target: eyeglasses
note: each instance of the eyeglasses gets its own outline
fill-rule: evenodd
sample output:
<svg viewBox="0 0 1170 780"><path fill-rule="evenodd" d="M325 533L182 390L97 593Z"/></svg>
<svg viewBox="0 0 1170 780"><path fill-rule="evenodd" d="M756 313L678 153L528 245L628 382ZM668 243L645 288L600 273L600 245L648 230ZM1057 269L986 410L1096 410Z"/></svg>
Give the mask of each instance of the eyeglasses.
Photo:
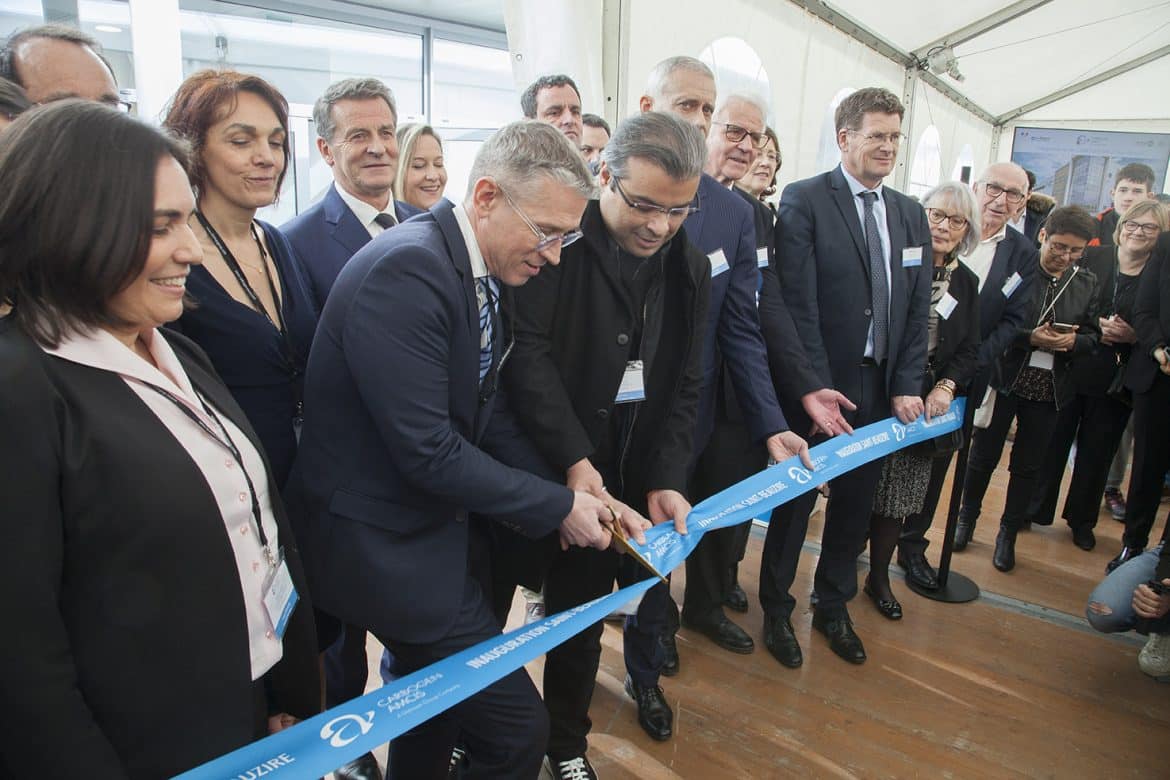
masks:
<svg viewBox="0 0 1170 780"><path fill-rule="evenodd" d="M855 130L848 130L847 132L857 135L861 135L865 144L876 145L890 144L896 146L900 145L907 140L907 136L903 133L875 133L863 134L859 131Z"/></svg>
<svg viewBox="0 0 1170 780"><path fill-rule="evenodd" d="M1121 223L1123 231L1127 233L1135 233L1140 231L1143 235L1150 236L1156 236L1160 231L1160 227L1155 223L1138 223L1131 220L1126 220Z"/></svg>
<svg viewBox="0 0 1170 780"><path fill-rule="evenodd" d="M664 214L668 220L680 220L699 210L698 206L693 205L674 207L667 207L631 200L624 191L617 176L610 174L615 190L630 208L645 216L652 216L658 214Z"/></svg>
<svg viewBox="0 0 1170 780"><path fill-rule="evenodd" d="M1083 246L1076 248L1065 245L1059 242L1050 241L1049 246L1051 253L1056 255L1067 256L1074 262L1082 258L1085 247Z"/></svg>
<svg viewBox="0 0 1170 780"><path fill-rule="evenodd" d="M1007 202L1013 204L1018 204L1024 200L1027 194L1018 190L1007 189L997 183L989 182L983 182L983 186L986 193L993 200L997 199L1000 195L1004 195Z"/></svg>
<svg viewBox="0 0 1170 780"><path fill-rule="evenodd" d="M767 135L761 132L752 132L740 126L734 124L723 122L713 121L712 124L721 125L724 127L724 134L728 141L738 144L743 141L745 137L750 137L755 148L760 149L770 140Z"/></svg>
<svg viewBox="0 0 1170 780"><path fill-rule="evenodd" d="M947 221L951 229L958 230L963 228L968 224L968 220L961 216L957 215L949 215L941 209L935 208L927 208L926 212L928 219L931 224L938 225L945 221Z"/></svg>
<svg viewBox="0 0 1170 780"><path fill-rule="evenodd" d="M561 234L547 234L538 227L516 204L502 187L497 182L497 186L506 201L539 240L533 251L541 252L559 243L562 249L578 240L583 234L580 229L571 230Z"/></svg>

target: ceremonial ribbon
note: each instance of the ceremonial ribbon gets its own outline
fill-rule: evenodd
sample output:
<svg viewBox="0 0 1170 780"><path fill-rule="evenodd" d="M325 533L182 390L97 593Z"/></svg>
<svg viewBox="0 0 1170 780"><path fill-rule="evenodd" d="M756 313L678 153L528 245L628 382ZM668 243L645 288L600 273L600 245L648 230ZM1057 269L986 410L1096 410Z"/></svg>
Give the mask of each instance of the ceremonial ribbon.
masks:
<svg viewBox="0 0 1170 780"><path fill-rule="evenodd" d="M659 581L653 577L478 644L348 702L180 775L180 780L256 780L264 776L319 777L398 736L464 700L535 659L639 596ZM934 417L928 425L922 417L906 426L892 417L860 428L851 435L836 436L809 450L815 469L807 470L795 456L730 487L696 505L687 519L688 534L680 536L668 522L648 530L645 545L634 545L661 572L671 571L685 560L706 531L741 524L855 468L903 448L958 429L963 421L965 399L957 399L945 414Z"/></svg>

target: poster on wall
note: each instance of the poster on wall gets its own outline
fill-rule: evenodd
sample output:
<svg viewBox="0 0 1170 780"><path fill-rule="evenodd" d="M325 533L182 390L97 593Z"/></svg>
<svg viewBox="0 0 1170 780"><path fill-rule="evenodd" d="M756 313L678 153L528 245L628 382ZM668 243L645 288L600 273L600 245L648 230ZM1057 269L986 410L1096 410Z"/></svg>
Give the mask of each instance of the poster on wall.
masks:
<svg viewBox="0 0 1170 780"><path fill-rule="evenodd" d="M1016 127L1010 160L1035 173L1037 179L1036 190L1052 196L1059 205L1079 205L1094 214L1112 205L1111 191L1117 171L1129 163L1142 163L1152 168L1155 174L1154 193L1165 190L1167 168L1170 163L1170 134L1024 127Z"/></svg>

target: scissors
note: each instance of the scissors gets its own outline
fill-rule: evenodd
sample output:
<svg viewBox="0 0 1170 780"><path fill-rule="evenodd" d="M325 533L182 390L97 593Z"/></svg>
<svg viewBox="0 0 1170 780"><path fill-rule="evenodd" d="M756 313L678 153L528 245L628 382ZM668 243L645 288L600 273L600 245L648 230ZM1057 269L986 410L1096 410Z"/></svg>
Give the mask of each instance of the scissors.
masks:
<svg viewBox="0 0 1170 780"><path fill-rule="evenodd" d="M629 554L643 567L664 583L669 584L667 579L632 545L619 521L618 513L611 505L605 504L611 515L611 520L602 523L611 533L613 544L619 554Z"/></svg>

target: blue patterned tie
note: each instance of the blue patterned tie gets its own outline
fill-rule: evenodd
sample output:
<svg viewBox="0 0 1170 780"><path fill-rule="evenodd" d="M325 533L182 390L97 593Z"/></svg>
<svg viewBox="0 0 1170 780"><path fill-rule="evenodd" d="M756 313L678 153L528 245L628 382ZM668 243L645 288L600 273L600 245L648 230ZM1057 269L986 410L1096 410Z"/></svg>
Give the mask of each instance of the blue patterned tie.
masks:
<svg viewBox="0 0 1170 780"><path fill-rule="evenodd" d="M479 380L482 384L491 366L493 349L493 318L498 304L499 286L498 282L494 277L486 276L476 280L476 293L479 306L480 346L479 369Z"/></svg>
<svg viewBox="0 0 1170 780"><path fill-rule="evenodd" d="M871 286L871 303L874 344L874 360L880 363L886 359L888 348L889 296L882 246L874 212L874 204L877 198L877 192L866 191L859 194L864 199L864 225L866 241L868 249L868 261Z"/></svg>

